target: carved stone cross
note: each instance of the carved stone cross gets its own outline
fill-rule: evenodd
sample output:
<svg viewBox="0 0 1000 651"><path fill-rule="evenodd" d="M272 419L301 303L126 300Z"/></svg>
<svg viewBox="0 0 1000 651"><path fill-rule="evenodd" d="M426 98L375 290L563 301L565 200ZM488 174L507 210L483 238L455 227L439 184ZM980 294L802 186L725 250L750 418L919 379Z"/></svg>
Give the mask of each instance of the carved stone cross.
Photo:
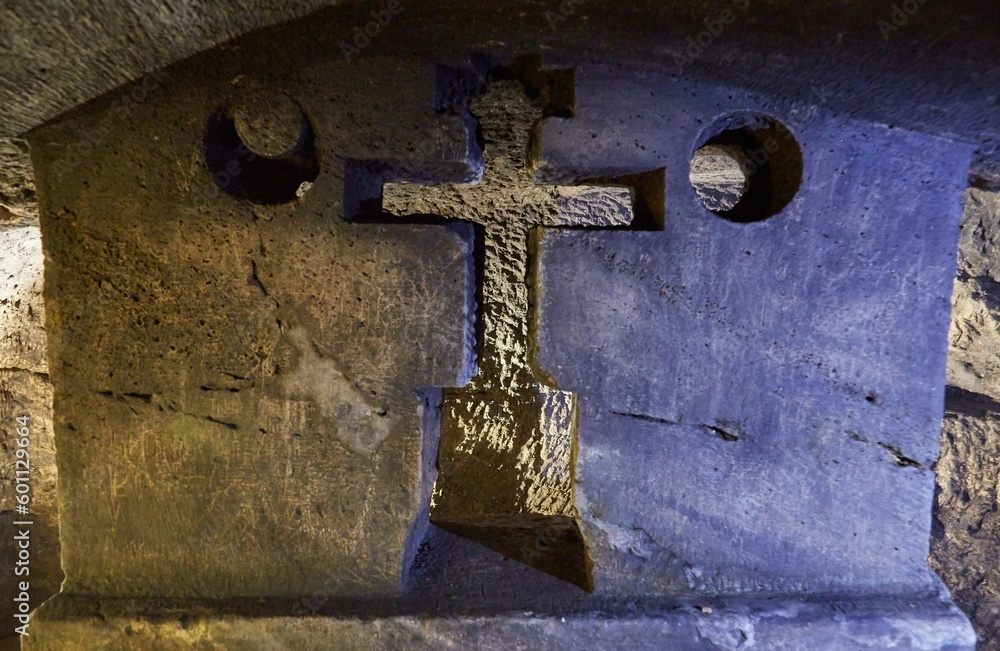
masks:
<svg viewBox="0 0 1000 651"><path fill-rule="evenodd" d="M529 103L519 83L497 81L469 107L479 120L485 147L483 172L479 183L426 186L409 183L387 183L383 189L383 209L394 215L430 215L479 223L485 235L482 251L479 359L478 373L467 387L444 390L437 479L431 503L430 518L438 526L474 540L505 555L588 590L593 590L592 567L576 510L573 486L577 440L575 394L557 389L553 380L536 364L534 351L532 266L537 227L611 227L628 225L632 220L633 190L623 187L537 185L532 178L532 131L541 112Z"/></svg>

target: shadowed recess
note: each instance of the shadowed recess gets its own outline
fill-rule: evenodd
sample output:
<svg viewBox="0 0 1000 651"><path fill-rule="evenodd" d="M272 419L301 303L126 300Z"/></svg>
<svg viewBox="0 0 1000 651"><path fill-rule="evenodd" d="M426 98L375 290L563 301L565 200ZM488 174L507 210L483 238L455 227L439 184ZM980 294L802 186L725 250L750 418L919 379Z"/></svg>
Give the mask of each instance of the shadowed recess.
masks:
<svg viewBox="0 0 1000 651"><path fill-rule="evenodd" d="M699 145L692 161L692 181L704 206L716 214L733 222L752 222L764 220L777 214L787 206L797 193L802 180L803 166L802 152L793 134L784 125L769 117L750 115L734 115L718 121L710 128L707 139ZM703 181L706 166L706 162L722 180L723 190L706 194Z"/></svg>
<svg viewBox="0 0 1000 651"><path fill-rule="evenodd" d="M245 97L242 104L233 101L210 117L204 143L206 159L214 181L219 188L234 197L262 204L278 204L291 202L298 198L318 176L319 166L312 129L308 119L295 103L293 115L282 115L284 124L274 124L273 115L268 115L274 105L256 97L248 103ZM288 105L288 101L277 104ZM275 134L278 129L283 133Z"/></svg>

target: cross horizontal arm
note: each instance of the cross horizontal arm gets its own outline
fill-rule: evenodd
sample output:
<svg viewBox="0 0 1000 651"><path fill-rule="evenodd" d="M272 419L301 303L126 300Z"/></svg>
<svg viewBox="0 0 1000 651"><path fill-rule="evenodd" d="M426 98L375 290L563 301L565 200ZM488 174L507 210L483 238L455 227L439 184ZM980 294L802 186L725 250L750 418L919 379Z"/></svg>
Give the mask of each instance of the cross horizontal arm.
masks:
<svg viewBox="0 0 1000 651"><path fill-rule="evenodd" d="M404 182L402 183L388 183L383 186L382 206L384 211L398 216L415 215L435 215L447 219L469 219L470 215L461 209L469 205L470 195L477 186L453 184L426 185Z"/></svg>
<svg viewBox="0 0 1000 651"><path fill-rule="evenodd" d="M435 215L448 219L465 219L473 221L489 221L488 215L510 211L522 213L523 221L547 227L625 227L633 221L634 190L627 187L599 186L550 186L538 185L508 188L509 195L518 199L509 206L497 205L483 206L483 188L473 184L444 184L431 186L404 182L384 184L383 192L383 210L394 215Z"/></svg>
<svg viewBox="0 0 1000 651"><path fill-rule="evenodd" d="M620 227L628 225L633 221L634 189L625 187L576 186L556 186L557 213L552 223L542 224L548 226Z"/></svg>

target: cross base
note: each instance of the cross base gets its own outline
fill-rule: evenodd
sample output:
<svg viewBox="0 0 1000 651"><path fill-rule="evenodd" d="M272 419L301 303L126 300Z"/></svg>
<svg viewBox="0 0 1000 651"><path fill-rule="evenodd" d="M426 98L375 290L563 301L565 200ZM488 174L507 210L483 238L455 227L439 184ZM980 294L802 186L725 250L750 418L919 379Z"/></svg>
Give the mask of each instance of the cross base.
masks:
<svg viewBox="0 0 1000 651"><path fill-rule="evenodd" d="M576 446L576 395L541 384L532 384L511 390L467 388L446 391L443 399L438 474L429 516L440 527L473 540L511 558L588 590L593 590L592 565L576 511L573 487Z"/></svg>
<svg viewBox="0 0 1000 651"><path fill-rule="evenodd" d="M550 516L534 514L510 515L493 514L463 521L435 521L436 525L445 530L477 542L503 555L577 586L588 592L594 591L593 566L578 520L567 516Z"/></svg>

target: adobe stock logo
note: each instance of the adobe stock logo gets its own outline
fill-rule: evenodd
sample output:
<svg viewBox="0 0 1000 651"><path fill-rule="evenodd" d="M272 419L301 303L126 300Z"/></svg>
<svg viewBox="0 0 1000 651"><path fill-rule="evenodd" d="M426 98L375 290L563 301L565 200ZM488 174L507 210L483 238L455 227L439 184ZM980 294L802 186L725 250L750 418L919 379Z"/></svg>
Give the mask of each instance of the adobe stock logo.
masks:
<svg viewBox="0 0 1000 651"><path fill-rule="evenodd" d="M877 21L877 26L881 34L884 41L888 41L893 34L900 31L904 27L908 25L910 17L914 16L929 0L905 0L901 3L892 5L890 17L890 21L882 20Z"/></svg>
<svg viewBox="0 0 1000 651"><path fill-rule="evenodd" d="M552 31L556 30L559 24L566 21L576 12L577 8L587 2L587 0L562 0L558 8L558 12L549 10L544 13L544 17L549 24Z"/></svg>
<svg viewBox="0 0 1000 651"><path fill-rule="evenodd" d="M351 33L352 37L351 42L341 41L340 49L345 58L349 60L371 44L372 40L378 37L384 28L390 24L396 15L400 14L404 10L400 0L388 0L384 9L371 10L370 14L372 18L362 26L355 26Z"/></svg>
<svg viewBox="0 0 1000 651"><path fill-rule="evenodd" d="M722 35L730 25L734 24L737 20L750 7L750 0L731 0L731 6L719 11L716 15L708 16L702 21L705 29L688 38L679 52L674 52L672 56L678 67L674 74L678 76L682 75L686 67L704 55L705 51L711 47Z"/></svg>

